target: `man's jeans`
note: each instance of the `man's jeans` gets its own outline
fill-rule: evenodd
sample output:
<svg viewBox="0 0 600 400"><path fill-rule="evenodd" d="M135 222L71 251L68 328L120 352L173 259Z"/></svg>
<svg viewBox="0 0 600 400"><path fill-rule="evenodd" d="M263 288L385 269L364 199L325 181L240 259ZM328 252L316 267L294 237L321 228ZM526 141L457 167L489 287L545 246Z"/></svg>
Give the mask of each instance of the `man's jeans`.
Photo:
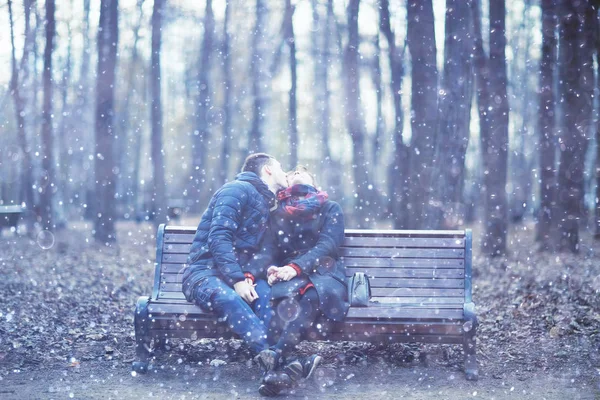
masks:
<svg viewBox="0 0 600 400"><path fill-rule="evenodd" d="M259 298L250 305L245 301L230 287L217 276L208 276L201 281L194 291L194 299L196 304L205 311L215 313L218 318L227 322L230 329L242 339L247 342L253 352L257 353L268 347L267 338L267 330L273 314L270 303L271 294L270 287L265 280L257 280L255 288Z"/></svg>

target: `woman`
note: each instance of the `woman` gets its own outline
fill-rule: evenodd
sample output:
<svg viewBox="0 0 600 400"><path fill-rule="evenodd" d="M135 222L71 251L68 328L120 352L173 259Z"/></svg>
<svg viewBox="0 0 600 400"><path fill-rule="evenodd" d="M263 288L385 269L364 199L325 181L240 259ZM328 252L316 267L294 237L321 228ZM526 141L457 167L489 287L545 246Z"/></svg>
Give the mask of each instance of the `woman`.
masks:
<svg viewBox="0 0 600 400"><path fill-rule="evenodd" d="M339 260L339 249L344 239L344 217L341 207L335 202L329 201L326 193L317 190L315 180L305 167L299 166L288 174L289 187L278 192L278 207L270 216L269 228L261 252L255 256L249 267L251 274L264 277L265 273L272 290L273 309L275 313L269 324L269 340L273 345L259 354L256 361L267 371L259 390L262 395L272 396L302 377L308 379L322 358L316 355L286 363L282 362L309 331L316 319L321 316L334 321L341 321L345 318L348 308L344 266Z"/></svg>

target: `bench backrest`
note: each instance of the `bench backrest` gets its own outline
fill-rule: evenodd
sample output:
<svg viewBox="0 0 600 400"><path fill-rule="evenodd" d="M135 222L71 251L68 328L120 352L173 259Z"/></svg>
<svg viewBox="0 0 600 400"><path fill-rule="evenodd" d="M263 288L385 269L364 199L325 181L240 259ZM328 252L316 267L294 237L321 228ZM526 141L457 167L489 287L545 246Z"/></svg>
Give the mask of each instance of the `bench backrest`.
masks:
<svg viewBox="0 0 600 400"><path fill-rule="evenodd" d="M361 230L345 230L346 239L341 251L347 275L351 276L356 272L365 272L369 276L372 290L372 300L384 303L417 304L430 304L442 307L446 305L455 307L471 301L471 257L472 235L470 230L441 231ZM195 227L166 226L160 225L157 235L157 250L154 287L152 295L153 299L184 299L181 289L182 273L196 229Z"/></svg>

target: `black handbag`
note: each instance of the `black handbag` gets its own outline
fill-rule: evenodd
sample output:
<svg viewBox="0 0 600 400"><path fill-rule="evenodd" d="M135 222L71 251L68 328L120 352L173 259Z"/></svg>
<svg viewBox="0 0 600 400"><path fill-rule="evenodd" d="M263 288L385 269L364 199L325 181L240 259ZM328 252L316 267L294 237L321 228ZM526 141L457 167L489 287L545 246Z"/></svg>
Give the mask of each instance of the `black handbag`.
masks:
<svg viewBox="0 0 600 400"><path fill-rule="evenodd" d="M353 276L349 278L348 289L348 299L351 307L367 307L371 296L371 292L370 285L368 277L365 273L361 272L356 272Z"/></svg>

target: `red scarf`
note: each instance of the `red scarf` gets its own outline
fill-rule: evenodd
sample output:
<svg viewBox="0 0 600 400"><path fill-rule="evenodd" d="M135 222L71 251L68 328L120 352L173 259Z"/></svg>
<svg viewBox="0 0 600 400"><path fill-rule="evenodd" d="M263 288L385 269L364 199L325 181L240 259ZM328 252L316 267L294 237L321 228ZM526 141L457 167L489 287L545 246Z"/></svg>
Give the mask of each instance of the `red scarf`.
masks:
<svg viewBox="0 0 600 400"><path fill-rule="evenodd" d="M323 191L317 191L317 189L309 185L297 184L282 190L277 193L277 198L283 210L289 215L307 218L312 218L319 211L321 207L328 199L328 194Z"/></svg>

